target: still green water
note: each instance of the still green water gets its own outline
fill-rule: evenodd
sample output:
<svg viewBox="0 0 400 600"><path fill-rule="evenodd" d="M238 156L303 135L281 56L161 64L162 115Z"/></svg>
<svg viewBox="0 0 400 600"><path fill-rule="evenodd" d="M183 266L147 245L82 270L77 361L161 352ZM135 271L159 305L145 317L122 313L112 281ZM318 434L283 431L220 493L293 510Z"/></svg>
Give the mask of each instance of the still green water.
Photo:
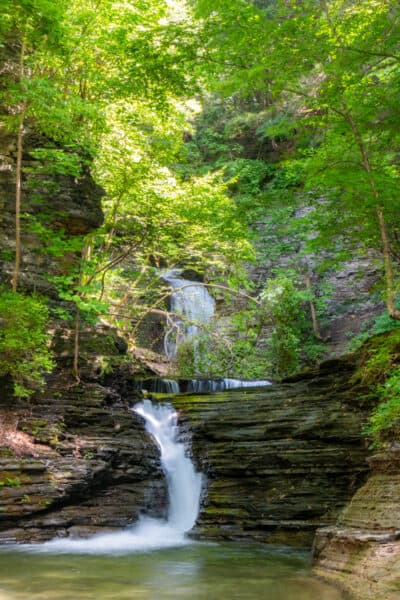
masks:
<svg viewBox="0 0 400 600"><path fill-rule="evenodd" d="M140 553L106 556L39 553L1 550L0 555L0 600L190 600L344 600L342 593L310 576L307 554L294 551L236 544L206 544L198 543L179 548Z"/></svg>

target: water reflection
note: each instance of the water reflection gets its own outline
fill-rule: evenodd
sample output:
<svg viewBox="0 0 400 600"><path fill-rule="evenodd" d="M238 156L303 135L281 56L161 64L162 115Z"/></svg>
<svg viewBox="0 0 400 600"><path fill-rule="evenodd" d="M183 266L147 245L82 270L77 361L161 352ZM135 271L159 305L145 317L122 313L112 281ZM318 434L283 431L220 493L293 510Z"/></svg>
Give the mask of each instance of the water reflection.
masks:
<svg viewBox="0 0 400 600"><path fill-rule="evenodd" d="M0 554L0 600L232 600L343 600L343 596L335 589L309 576L308 556L298 552L272 550L257 546L195 544L187 547L121 556L59 555L29 553L2 550Z"/></svg>

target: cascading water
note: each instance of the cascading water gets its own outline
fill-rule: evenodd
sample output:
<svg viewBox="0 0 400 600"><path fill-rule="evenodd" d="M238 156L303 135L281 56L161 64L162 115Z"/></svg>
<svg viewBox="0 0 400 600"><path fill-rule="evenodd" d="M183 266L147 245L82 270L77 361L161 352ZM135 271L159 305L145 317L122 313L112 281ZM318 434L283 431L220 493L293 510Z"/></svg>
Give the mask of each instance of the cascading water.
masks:
<svg viewBox="0 0 400 600"><path fill-rule="evenodd" d="M158 394L165 394L172 395L182 393L190 393L207 394L216 392L220 392L237 389L261 387L271 385L271 382L267 380L249 380L230 378L221 378L209 379L205 378L193 379L186 379L182 378L178 380L165 379L161 378L148 378L150 379L136 381L136 387L137 391L145 391Z"/></svg>
<svg viewBox="0 0 400 600"><path fill-rule="evenodd" d="M165 353L170 360L176 358L178 348L183 342L202 333L205 325L211 322L215 311L215 302L204 284L182 278L179 270L170 270L161 276L170 285L173 291L170 298L170 308L173 315L171 321L173 325L167 332L164 341ZM229 378L221 378L219 379L194 379L186 383L183 388L185 392L204 393L223 391L234 389L271 385L268 380L248 380ZM161 379L153 380L148 388L145 383L142 388L149 391L163 393L178 393L183 391L178 382L172 380Z"/></svg>
<svg viewBox="0 0 400 600"><path fill-rule="evenodd" d="M153 405L148 399L134 409L138 414L142 415L146 422L146 428L156 440L160 448L162 464L167 478L169 501L169 507L167 523L176 532L184 533L190 530L194 525L198 515L202 480L201 474L196 472L192 461L186 456L184 444L176 441L178 431L177 424L177 412L168 405Z"/></svg>
<svg viewBox="0 0 400 600"><path fill-rule="evenodd" d="M93 554L123 554L129 552L151 550L184 545L190 541L185 535L195 524L199 511L202 475L196 472L193 464L186 454L184 444L177 441L178 432L176 411L169 405L154 405L147 399L132 409L144 418L147 430L155 439L160 449L161 461L166 476L169 500L168 519L155 519L147 517L141 517L137 524L121 532L95 536L88 539L56 539L41 545L27 547L34 550L55 552Z"/></svg>
<svg viewBox="0 0 400 600"><path fill-rule="evenodd" d="M229 378L223 378L221 379L194 379L189 382L187 386L187 392L198 393L205 393L225 391L236 389L260 387L271 385L271 382L267 380L248 380Z"/></svg>
<svg viewBox="0 0 400 600"><path fill-rule="evenodd" d="M161 276L171 287L174 291L170 299L170 308L174 316L172 320L173 326L166 334L164 342L166 355L171 359L175 358L179 345L186 340L199 334L202 332L202 326L210 322L215 312L215 302L209 293L205 285L194 281L186 280L180 276L180 270L171 270ZM177 316L175 315L182 315L182 319Z"/></svg>

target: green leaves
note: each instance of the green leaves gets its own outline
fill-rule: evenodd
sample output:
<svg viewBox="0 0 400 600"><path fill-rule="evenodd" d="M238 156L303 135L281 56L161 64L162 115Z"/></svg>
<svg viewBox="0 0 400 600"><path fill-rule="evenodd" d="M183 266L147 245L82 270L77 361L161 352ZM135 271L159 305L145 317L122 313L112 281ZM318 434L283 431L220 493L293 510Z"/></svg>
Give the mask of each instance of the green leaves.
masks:
<svg viewBox="0 0 400 600"><path fill-rule="evenodd" d="M49 337L46 332L48 313L45 303L38 297L28 297L12 292L0 291L0 376L9 375L14 379L14 392L17 397L28 397L43 385L43 373L51 371L54 365L49 347Z"/></svg>

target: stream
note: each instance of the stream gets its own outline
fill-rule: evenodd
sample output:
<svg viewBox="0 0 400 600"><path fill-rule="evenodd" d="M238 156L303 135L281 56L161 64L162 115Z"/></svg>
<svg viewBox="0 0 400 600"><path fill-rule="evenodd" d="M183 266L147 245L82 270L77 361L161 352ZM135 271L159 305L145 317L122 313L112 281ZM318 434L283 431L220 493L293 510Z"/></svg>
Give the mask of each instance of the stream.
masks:
<svg viewBox="0 0 400 600"><path fill-rule="evenodd" d="M343 600L343 596L335 589L310 576L308 562L308 554L296 551L259 546L234 544L213 544L194 543L185 547L160 550L152 552L138 552L121 555L88 555L2 551L0 555L0 600L228 600L232 599L251 600Z"/></svg>

